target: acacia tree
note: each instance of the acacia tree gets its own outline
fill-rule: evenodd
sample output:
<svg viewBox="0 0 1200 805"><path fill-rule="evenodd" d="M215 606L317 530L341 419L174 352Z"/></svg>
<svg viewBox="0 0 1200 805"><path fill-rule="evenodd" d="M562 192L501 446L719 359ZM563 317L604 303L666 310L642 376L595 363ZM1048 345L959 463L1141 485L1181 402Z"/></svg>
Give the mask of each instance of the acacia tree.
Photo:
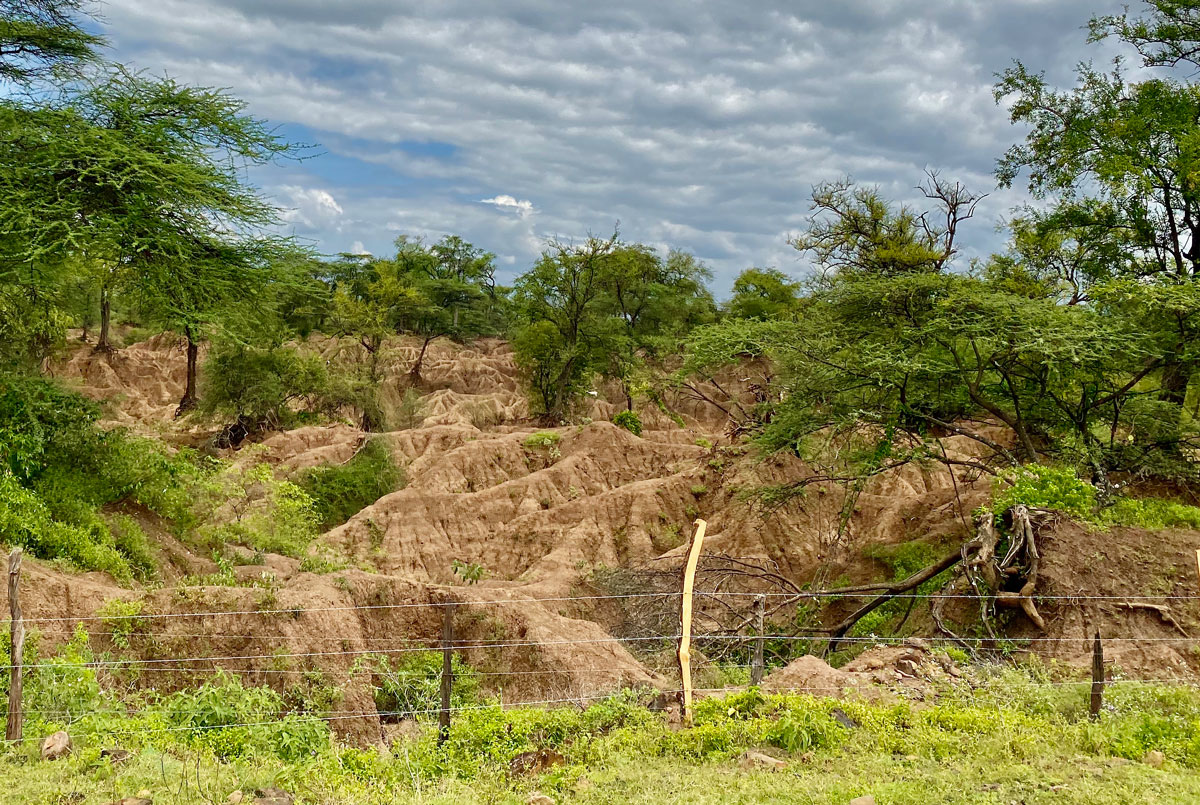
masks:
<svg viewBox="0 0 1200 805"><path fill-rule="evenodd" d="M87 4L82 0L0 0L0 80L27 87L36 82L73 75L84 65L95 60L99 49L105 44L104 39L85 30L79 21Z"/></svg>
<svg viewBox="0 0 1200 805"><path fill-rule="evenodd" d="M514 287L514 299L522 321L514 336L514 350L535 395L538 406L547 420L560 421L565 417L570 403L581 392L617 335L612 318L602 315L604 264L618 246L618 235L615 231L611 237L602 239L592 236L579 245L551 241L535 265L518 279Z"/></svg>
<svg viewBox="0 0 1200 805"><path fill-rule="evenodd" d="M993 472L995 465L1040 462L1047 455L1085 465L1097 461L1109 467L1119 464L1129 435L1149 426L1146 379L1156 368L1157 334L1140 326L1133 305L1108 286L1092 288L1093 303L1063 305L1060 284L1033 277L1019 252L993 261L975 275L952 270L954 232L972 211L973 196L960 189L943 193L933 190L937 205L926 215L892 208L870 190L844 191L832 208L819 188L815 204L819 216L795 242L801 249L817 241L823 250L813 253L824 273L806 298L804 317L771 321L733 320L698 331L690 343L687 370L701 373L751 357L767 357L778 368L776 386L758 414L757 436L765 447L823 460L829 434L841 434L850 447L840 452L845 464L801 483L873 474L917 458L957 463L937 447L937 436L952 433L974 439L985 449L976 467ZM996 438L989 433L996 424L1008 430L1008 438ZM872 220L870 228L844 223Z"/></svg>
<svg viewBox="0 0 1200 805"><path fill-rule="evenodd" d="M224 313L255 297L268 280L267 267L289 244L263 232L278 220L275 208L244 181L240 168L249 163L261 163L294 153L294 148L276 136L264 123L246 114L244 104L215 89L181 86L168 79L152 79L117 68L58 106L30 108L9 104L0 107L0 114L16 124L0 135L0 193L7 201L0 209L0 221L26 233L10 261L37 264L73 260L104 260L110 273L120 271L144 311L187 338L188 381L178 411L188 411L196 402L196 362L199 342Z"/></svg>
<svg viewBox="0 0 1200 805"><path fill-rule="evenodd" d="M776 268L750 268L741 272L733 283L731 297L725 307L729 315L736 318L766 320L786 317L795 311L802 292L801 285Z"/></svg>
<svg viewBox="0 0 1200 805"><path fill-rule="evenodd" d="M1105 269L1113 278L1129 278L1151 293L1154 287L1194 284L1200 277L1200 191L1194 179L1200 166L1200 88L1165 77L1130 83L1119 66L1105 74L1086 64L1078 69L1076 86L1066 91L1049 86L1043 77L1020 64L1005 72L995 89L997 100L1010 99L1012 121L1030 126L1025 141L1010 148L998 165L999 181L1008 187L1024 172L1034 195L1056 202L1057 212L1042 222L1046 232L1057 219L1067 233L1090 229L1092 241L1106 248ZM1200 321L1194 309L1186 306L1173 311L1165 308L1155 325L1164 339L1157 366L1161 400L1182 409L1198 360ZM1162 13L1195 15L1190 3L1151 3L1159 12L1149 21L1134 21L1125 16L1093 20L1093 32L1117 34L1145 52L1148 64L1168 63L1188 52L1188 40L1170 40L1170 31L1182 32L1179 21Z"/></svg>

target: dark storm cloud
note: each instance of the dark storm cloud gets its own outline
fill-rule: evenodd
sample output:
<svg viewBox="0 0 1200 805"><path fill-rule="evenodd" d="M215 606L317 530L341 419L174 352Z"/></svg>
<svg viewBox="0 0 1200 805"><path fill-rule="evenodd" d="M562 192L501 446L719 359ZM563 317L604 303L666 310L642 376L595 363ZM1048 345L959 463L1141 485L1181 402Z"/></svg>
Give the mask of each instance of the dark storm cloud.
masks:
<svg viewBox="0 0 1200 805"><path fill-rule="evenodd" d="M1085 45L1082 27L1090 16L1118 7L1098 0L953 0L919 5L905 0L838 2L546 2L531 0L331 3L313 0L113 0L105 8L118 58L192 82L225 86L250 102L253 113L310 132L343 171L303 163L271 170L258 177L289 211L290 225L332 253L358 243L380 252L400 232L438 236L454 231L500 254L513 272L527 266L546 236L603 232L619 220L626 238L693 250L714 265L724 288L738 270L751 264L799 268L785 236L802 225L812 183L846 174L909 201L926 167L992 192L991 170L1000 151L1019 136L990 96L994 75L1018 58L1064 82L1076 62L1088 58L1106 60L1112 49ZM984 254L1003 243L993 225L1022 196L1006 191L988 198L970 235L970 250Z"/></svg>

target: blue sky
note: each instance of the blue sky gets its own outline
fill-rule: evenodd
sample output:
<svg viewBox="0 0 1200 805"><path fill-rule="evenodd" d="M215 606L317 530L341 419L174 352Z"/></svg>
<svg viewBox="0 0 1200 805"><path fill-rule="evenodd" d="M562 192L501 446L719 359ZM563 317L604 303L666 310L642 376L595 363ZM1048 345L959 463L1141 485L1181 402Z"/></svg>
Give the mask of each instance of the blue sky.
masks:
<svg viewBox="0 0 1200 805"><path fill-rule="evenodd" d="M116 60L191 83L226 87L293 140L315 144L310 158L255 171L252 178L283 208L289 230L327 253L364 249L382 255L400 233L434 240L454 232L495 253L504 279L527 268L549 236L569 239L609 232L618 221L625 239L694 252L713 268L719 293L747 266L773 266L801 275L806 267L785 241L807 221L807 200L813 183L848 175L898 200L917 201L914 189L928 167L990 195L964 234L964 259L1003 247L1002 219L1025 195L996 189L991 171L1001 151L1021 136L990 96L994 75L1018 58L1064 83L1079 60L1110 58L1112 46L1087 46L1082 27L1092 14L1116 11L1120 4L1098 0L945 0L919 4L906 0L757 2L573 2L542 0L458 0L327 2L323 0L111 0L98 8Z"/></svg>

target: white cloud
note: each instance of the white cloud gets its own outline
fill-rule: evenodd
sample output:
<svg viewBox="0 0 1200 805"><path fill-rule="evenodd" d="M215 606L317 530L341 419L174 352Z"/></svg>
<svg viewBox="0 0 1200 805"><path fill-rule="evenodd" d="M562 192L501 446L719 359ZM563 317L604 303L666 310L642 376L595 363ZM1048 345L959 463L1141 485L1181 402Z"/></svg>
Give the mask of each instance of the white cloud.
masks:
<svg viewBox="0 0 1200 805"><path fill-rule="evenodd" d="M848 174L903 201L920 201L914 189L928 165L980 192L994 191L993 165L1006 146L1023 136L990 97L995 74L1019 58L1063 84L1080 59L1107 60L1107 45L1087 47L1081 27L1092 14L1119 10L1122 0L952 0L923 4L878 0L764 0L750 13L735 0L611 0L605 3L553 3L548 0L356 0L108 0L104 9L117 59L196 84L229 87L260 118L308 127L334 162L285 163L260 174L294 230L332 252L353 238L383 254L399 231L435 239L452 232L511 260L514 274L531 264L547 235L575 236L608 230L618 220L624 238L692 250L715 269L720 290L750 264L802 268L780 235L802 227L812 183ZM965 251L985 254L1002 243L993 226L1023 194L995 191L963 234Z"/></svg>
<svg viewBox="0 0 1200 805"><path fill-rule="evenodd" d="M535 212L532 202L527 200L519 200L510 195L499 195L486 199L481 199L480 203L493 205L499 208L505 209L506 208L514 210L519 216L523 218Z"/></svg>
<svg viewBox="0 0 1200 805"><path fill-rule="evenodd" d="M303 232L315 232L331 227L335 228L344 215L344 209L328 190L292 185L285 185L278 188L279 193L285 197L281 199L283 219Z"/></svg>

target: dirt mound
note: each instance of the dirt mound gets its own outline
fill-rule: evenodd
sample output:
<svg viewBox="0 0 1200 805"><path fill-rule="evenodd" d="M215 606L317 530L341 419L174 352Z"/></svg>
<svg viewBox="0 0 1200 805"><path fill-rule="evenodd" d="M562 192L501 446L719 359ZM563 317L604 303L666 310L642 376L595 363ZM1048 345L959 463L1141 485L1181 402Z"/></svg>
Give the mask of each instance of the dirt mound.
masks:
<svg viewBox="0 0 1200 805"><path fill-rule="evenodd" d="M963 672L945 653L932 650L929 643L919 638L912 638L899 645L872 646L840 670L835 669L816 656L806 655L771 673L763 681L764 690L775 692L801 692L838 698L850 696L871 699L876 699L892 694L921 699L932 694L937 685L963 676Z"/></svg>
<svg viewBox="0 0 1200 805"><path fill-rule="evenodd" d="M112 352L97 352L88 344L75 344L64 360L53 365L53 374L93 399L111 402L106 411L106 419L127 426L171 422L186 385L186 344L174 334L162 333L142 342Z"/></svg>

